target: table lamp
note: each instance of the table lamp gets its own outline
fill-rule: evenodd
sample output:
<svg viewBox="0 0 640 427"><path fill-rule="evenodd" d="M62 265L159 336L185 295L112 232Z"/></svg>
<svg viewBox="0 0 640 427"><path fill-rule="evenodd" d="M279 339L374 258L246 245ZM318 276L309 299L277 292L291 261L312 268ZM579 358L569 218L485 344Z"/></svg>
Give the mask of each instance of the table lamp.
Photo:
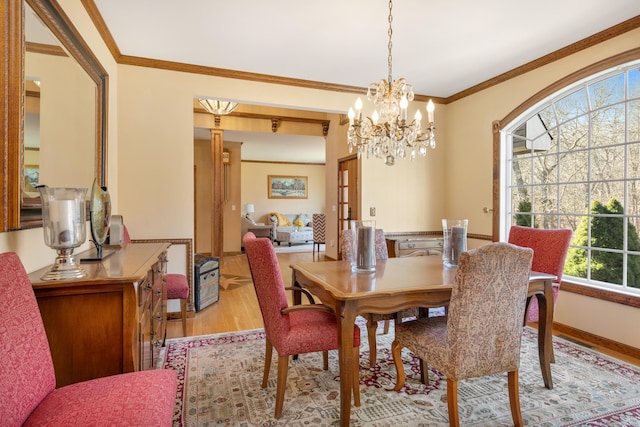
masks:
<svg viewBox="0 0 640 427"><path fill-rule="evenodd" d="M255 212L255 209L254 204L247 204L246 207L246 217L247 219L251 219L250 214Z"/></svg>

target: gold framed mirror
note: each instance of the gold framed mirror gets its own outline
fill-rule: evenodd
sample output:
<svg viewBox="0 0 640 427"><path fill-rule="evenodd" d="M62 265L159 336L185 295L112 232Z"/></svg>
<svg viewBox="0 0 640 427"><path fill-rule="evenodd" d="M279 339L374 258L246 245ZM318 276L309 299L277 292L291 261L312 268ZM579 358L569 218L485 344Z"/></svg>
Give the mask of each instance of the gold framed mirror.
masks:
<svg viewBox="0 0 640 427"><path fill-rule="evenodd" d="M53 0L2 0L4 9L1 26L5 35L3 42L2 68L8 79L0 90L5 102L0 106L3 140L0 148L3 152L5 173L2 177L0 195L3 199L5 208L0 214L0 231L5 231L42 226L41 201L31 186L38 183L54 186L90 187L94 177L101 186L106 186L106 124L108 75L57 2Z"/></svg>

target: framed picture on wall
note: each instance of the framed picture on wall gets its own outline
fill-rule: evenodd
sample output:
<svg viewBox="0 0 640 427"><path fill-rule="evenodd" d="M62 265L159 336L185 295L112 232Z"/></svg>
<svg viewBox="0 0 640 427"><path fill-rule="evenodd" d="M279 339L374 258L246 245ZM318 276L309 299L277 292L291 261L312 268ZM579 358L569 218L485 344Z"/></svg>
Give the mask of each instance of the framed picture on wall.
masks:
<svg viewBox="0 0 640 427"><path fill-rule="evenodd" d="M291 176L269 175L268 178L268 199L297 199L308 198L308 176Z"/></svg>

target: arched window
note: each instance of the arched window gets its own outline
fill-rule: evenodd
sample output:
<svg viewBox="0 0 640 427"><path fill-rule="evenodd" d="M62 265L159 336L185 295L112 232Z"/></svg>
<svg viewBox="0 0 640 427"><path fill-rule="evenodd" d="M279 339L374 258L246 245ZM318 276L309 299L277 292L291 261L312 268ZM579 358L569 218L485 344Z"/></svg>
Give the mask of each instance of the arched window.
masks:
<svg viewBox="0 0 640 427"><path fill-rule="evenodd" d="M539 100L504 126L500 134L501 149L500 222L502 231L506 234L510 226L515 224L541 228L572 228L574 235L565 266L564 278L571 281L640 295L640 60L636 59L571 83Z"/></svg>

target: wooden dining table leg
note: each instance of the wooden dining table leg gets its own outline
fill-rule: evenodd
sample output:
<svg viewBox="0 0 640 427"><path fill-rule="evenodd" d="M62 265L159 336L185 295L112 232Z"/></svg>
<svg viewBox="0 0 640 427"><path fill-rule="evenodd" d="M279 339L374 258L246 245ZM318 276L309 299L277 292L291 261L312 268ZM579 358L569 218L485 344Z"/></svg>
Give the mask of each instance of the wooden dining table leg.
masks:
<svg viewBox="0 0 640 427"><path fill-rule="evenodd" d="M536 297L538 301L539 314L538 337L539 360L544 383L547 389L553 389L553 384L550 365L553 346L552 335L553 313L553 285L551 281L544 281L544 295L537 294Z"/></svg>
<svg viewBox="0 0 640 427"><path fill-rule="evenodd" d="M342 314L336 316L339 333L339 349L338 347L339 361L340 389L340 425L344 427L349 426L350 420L351 401L353 380L353 375L358 375L358 372L354 372L353 331L356 316L355 307L344 301L342 307L336 307L336 313Z"/></svg>

